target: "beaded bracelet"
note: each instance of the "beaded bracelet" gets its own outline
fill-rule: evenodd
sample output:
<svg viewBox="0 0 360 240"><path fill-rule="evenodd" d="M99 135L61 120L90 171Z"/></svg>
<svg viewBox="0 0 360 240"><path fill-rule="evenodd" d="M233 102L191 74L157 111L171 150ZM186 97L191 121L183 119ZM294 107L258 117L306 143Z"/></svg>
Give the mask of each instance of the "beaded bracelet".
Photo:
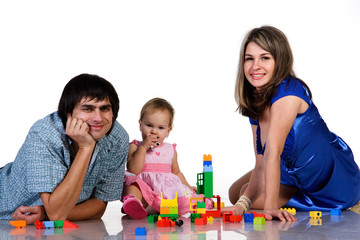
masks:
<svg viewBox="0 0 360 240"><path fill-rule="evenodd" d="M244 195L242 195L236 203L235 205L239 205L243 208L244 212L248 212L250 209L252 202L250 198Z"/></svg>

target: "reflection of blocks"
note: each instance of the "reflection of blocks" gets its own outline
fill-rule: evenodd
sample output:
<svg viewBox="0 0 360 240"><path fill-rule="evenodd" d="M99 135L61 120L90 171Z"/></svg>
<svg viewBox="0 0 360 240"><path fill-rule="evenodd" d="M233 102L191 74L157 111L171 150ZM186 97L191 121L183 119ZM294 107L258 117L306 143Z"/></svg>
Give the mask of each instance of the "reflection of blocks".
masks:
<svg viewBox="0 0 360 240"><path fill-rule="evenodd" d="M247 222L253 222L254 218L254 213L244 213L244 221Z"/></svg>
<svg viewBox="0 0 360 240"><path fill-rule="evenodd" d="M341 209L332 209L331 211L331 215L335 215L340 216L342 214Z"/></svg>
<svg viewBox="0 0 360 240"><path fill-rule="evenodd" d="M318 226L322 225L322 219L319 219L311 218L309 222L310 224L310 225L314 226Z"/></svg>
<svg viewBox="0 0 360 240"><path fill-rule="evenodd" d="M322 212L320 211L310 211L309 214L311 218L316 219L320 219L322 215Z"/></svg>
<svg viewBox="0 0 360 240"><path fill-rule="evenodd" d="M264 231L266 226L265 224L254 224L253 227L255 231Z"/></svg>
<svg viewBox="0 0 360 240"><path fill-rule="evenodd" d="M266 221L264 217L255 217L253 221L254 223L255 224L259 224L257 225L261 224L259 225L264 224L266 223Z"/></svg>

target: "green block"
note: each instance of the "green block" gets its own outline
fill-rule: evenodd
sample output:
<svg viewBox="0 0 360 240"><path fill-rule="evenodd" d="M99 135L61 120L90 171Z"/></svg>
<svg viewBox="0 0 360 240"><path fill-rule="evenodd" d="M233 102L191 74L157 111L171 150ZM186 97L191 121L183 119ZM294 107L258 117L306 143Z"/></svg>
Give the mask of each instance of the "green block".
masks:
<svg viewBox="0 0 360 240"><path fill-rule="evenodd" d="M206 198L212 198L213 196L213 173L211 172L205 172L204 175L204 185L203 187L204 191L203 193Z"/></svg>
<svg viewBox="0 0 360 240"><path fill-rule="evenodd" d="M149 215L148 218L148 222L157 222L158 220L158 215Z"/></svg>
<svg viewBox="0 0 360 240"><path fill-rule="evenodd" d="M264 217L255 217L254 220L254 224L258 224L258 225L262 224L266 224L266 221Z"/></svg>
<svg viewBox="0 0 360 240"><path fill-rule="evenodd" d="M57 228L62 228L63 226L63 222L65 221L57 220L55 221L54 222L54 227Z"/></svg>

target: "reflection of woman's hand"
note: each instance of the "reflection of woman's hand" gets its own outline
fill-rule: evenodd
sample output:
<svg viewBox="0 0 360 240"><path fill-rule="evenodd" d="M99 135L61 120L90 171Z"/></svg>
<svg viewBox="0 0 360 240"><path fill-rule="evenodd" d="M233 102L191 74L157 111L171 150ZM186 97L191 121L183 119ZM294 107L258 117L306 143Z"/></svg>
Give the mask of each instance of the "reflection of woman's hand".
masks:
<svg viewBox="0 0 360 240"><path fill-rule="evenodd" d="M276 218L277 218L281 221L286 221L293 222L297 221L296 217L288 212L284 210L272 209L264 209L264 213L266 221L267 220L272 220L274 216Z"/></svg>
<svg viewBox="0 0 360 240"><path fill-rule="evenodd" d="M74 141L78 144L79 148L86 147L94 147L95 145L95 141L91 135L89 133L89 128L88 124L80 119L74 118L70 116L68 116L66 126L66 134Z"/></svg>
<svg viewBox="0 0 360 240"><path fill-rule="evenodd" d="M221 208L221 213L225 212L226 211L230 211L235 215L243 215L244 213L244 212L243 208L239 205L235 205L233 206L225 207Z"/></svg>

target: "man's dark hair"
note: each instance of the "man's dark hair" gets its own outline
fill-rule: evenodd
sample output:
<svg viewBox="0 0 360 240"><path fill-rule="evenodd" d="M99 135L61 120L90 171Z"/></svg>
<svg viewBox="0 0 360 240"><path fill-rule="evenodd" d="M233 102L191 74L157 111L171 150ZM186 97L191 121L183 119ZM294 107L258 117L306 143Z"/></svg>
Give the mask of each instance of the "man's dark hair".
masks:
<svg viewBox="0 0 360 240"><path fill-rule="evenodd" d="M94 99L98 101L101 101L105 99L109 99L112 108L113 116L113 122L115 121L118 115L119 107L119 99L116 91L112 84L103 78L96 75L88 74L81 74L71 79L66 85L59 102L58 109L58 114L62 121L65 129L68 114L72 114L73 110L78 103L84 98Z"/></svg>

